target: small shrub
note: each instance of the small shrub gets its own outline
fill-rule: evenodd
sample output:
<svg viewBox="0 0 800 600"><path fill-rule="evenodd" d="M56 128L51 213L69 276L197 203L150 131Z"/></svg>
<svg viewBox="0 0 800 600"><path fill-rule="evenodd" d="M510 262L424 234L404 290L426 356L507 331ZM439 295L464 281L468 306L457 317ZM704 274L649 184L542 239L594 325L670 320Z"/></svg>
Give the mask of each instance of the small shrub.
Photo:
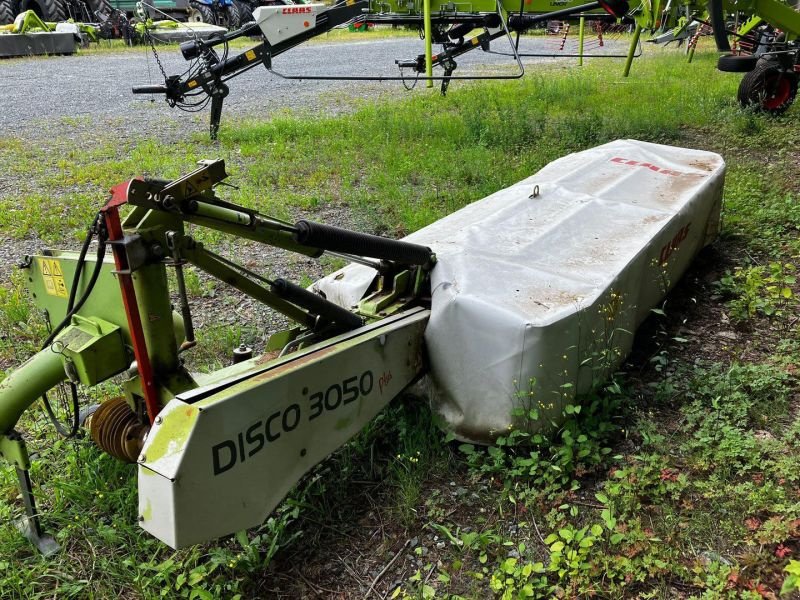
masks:
<svg viewBox="0 0 800 600"><path fill-rule="evenodd" d="M792 288L796 282L796 267L790 263L773 262L766 266L737 267L733 272L727 271L718 283L719 290L730 298L728 305L731 317L736 321L742 322L757 316L780 317L798 305L798 299Z"/></svg>

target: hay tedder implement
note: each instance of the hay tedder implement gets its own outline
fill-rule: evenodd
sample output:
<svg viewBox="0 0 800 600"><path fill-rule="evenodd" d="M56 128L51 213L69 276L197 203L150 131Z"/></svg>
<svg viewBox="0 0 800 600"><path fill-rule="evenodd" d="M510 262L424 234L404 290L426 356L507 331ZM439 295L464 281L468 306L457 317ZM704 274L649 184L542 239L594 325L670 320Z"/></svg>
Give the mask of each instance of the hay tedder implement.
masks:
<svg viewBox="0 0 800 600"><path fill-rule="evenodd" d="M142 528L176 549L260 524L305 473L348 440L412 383L422 380L435 410L458 439L487 443L511 426L546 430L562 421L565 408L617 368L632 346L632 333L717 232L725 167L717 154L625 140L561 158L527 179L468 206L398 242L305 220L291 224L220 199L214 188L227 177L223 161L208 161L177 181L136 178L115 187L93 223L80 252L48 250L26 259L22 267L34 303L43 310L52 330L42 349L0 383L0 457L16 468L25 509L22 530L45 553L57 549L42 530L29 474L30 461L19 419L28 408L59 386L95 386L113 380L122 393L92 408L75 406L57 428L68 436L84 425L99 448L122 460L138 463L139 521ZM197 343L183 275L189 264L286 316L294 325L270 336L261 357L241 349L234 364L208 374L189 373L182 359ZM189 224L314 258L332 252L351 263L307 288L241 265L205 247L186 230ZM532 396L542 403L541 421L533 422L514 416Z"/></svg>
<svg viewBox="0 0 800 600"><path fill-rule="evenodd" d="M582 60L585 55L585 20L629 23L632 33L627 54L608 54L604 57L626 57L623 75L628 76L644 31L655 33L654 42L687 39L690 61L700 35L713 31L719 51L730 51L729 35L745 40L739 51L746 50L748 40L756 55L722 57L720 70L753 71L743 82L739 97L742 104L777 113L789 107L796 93L800 57L797 40L800 24L800 14L781 0L711 0L709 4L695 0L637 2L629 4L626 0L599 0L587 3L571 0L556 3L545 0L480 0L464 5L443 0L342 0L330 6L322 4L286 4L257 7L253 12L254 21L233 32L203 40L191 40L181 45L181 53L191 66L182 75L165 76L164 84L133 87L135 94L163 94L171 106L194 112L211 104L211 139L217 137L224 100L229 92L227 81L260 65L273 74L284 79L326 80L427 82L428 87L439 81L443 95L453 80L515 79L524 76L524 56L578 56ZM396 60L399 75L374 74L326 75L280 72L272 61L283 53L334 28L349 23L419 27L426 51L413 58ZM520 35L534 27L559 19L579 20L578 53L570 55L520 52ZM477 49L513 59L517 71L478 72L455 76L458 58ZM242 37L259 37L263 41L248 50L229 57L229 42ZM495 42L508 44L504 49L493 48ZM729 31L729 21L742 24ZM441 46L434 55L433 44Z"/></svg>
<svg viewBox="0 0 800 600"><path fill-rule="evenodd" d="M165 76L165 84L133 87L134 94L163 94L170 105L190 111L200 110L211 103L211 138L217 138L223 103L229 92L227 81L255 67L262 66L275 75L285 79L373 81L413 81L421 76L430 84L439 80L443 94L451 81L460 79L479 80L517 79L523 76L524 69L519 50L519 34L550 19L589 14L594 18L621 18L629 8L625 0L599 0L587 3L567 2L557 10L542 9L542 2L517 4L514 0L481 0L465 5L442 0L419 2L364 0L344 0L329 7L323 4L310 4L263 6L253 9L254 21L235 31L212 39L186 42L180 47L183 57L192 64L183 75ZM336 75L287 74L274 69L273 58L338 26L353 22L417 26L423 31L426 44L425 53L414 58L395 61L400 71L397 76L364 74ZM508 44L507 56L513 59L518 69L514 72L479 73L461 76L454 75L458 57L477 49L490 51L491 42L504 38ZM229 57L228 45L232 40L250 36L260 37L263 41L250 49ZM439 53L432 54L432 43L441 44ZM434 75L434 68L441 69L441 74Z"/></svg>

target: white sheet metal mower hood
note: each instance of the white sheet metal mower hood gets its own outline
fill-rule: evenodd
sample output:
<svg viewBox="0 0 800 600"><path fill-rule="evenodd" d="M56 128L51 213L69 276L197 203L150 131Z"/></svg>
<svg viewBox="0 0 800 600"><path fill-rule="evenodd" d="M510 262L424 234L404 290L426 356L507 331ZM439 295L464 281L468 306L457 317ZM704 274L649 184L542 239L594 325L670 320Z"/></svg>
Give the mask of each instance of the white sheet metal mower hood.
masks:
<svg viewBox="0 0 800 600"><path fill-rule="evenodd" d="M405 240L431 247L439 259L431 275L432 305L425 338L430 364L430 392L432 405L460 440L487 442L521 421L512 417L515 408L537 409L540 423L559 421L565 407L613 372L629 352L635 329L683 274L699 250L717 236L726 164L718 154L630 140L620 140L558 159L529 178L474 203L408 236ZM349 265L313 285L333 301L347 307L357 304L376 274L362 265Z"/></svg>

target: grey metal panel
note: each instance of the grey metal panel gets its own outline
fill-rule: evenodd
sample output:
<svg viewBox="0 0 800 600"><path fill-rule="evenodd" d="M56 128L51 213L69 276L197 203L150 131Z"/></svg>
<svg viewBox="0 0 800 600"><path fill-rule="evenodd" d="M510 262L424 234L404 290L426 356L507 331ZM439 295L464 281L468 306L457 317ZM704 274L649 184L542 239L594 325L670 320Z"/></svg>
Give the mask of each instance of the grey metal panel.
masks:
<svg viewBox="0 0 800 600"><path fill-rule="evenodd" d="M4 58L42 55L55 55L72 54L77 50L78 42L72 33L52 33L4 34L0 35L0 57Z"/></svg>

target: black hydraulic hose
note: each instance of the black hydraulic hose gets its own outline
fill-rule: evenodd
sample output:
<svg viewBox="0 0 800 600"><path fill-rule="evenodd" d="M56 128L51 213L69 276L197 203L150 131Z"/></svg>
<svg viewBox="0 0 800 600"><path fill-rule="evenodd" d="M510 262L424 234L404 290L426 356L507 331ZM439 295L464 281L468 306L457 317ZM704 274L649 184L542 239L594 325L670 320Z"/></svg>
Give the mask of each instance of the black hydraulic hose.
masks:
<svg viewBox="0 0 800 600"><path fill-rule="evenodd" d="M322 317L326 320L342 326L348 330L356 329L363 326L363 320L353 313L300 286L280 277L271 284L271 291L283 299Z"/></svg>
<svg viewBox="0 0 800 600"><path fill-rule="evenodd" d="M708 6L709 18L712 28L715 41L718 51L723 52L730 52L731 49L726 28L722 0L709 0Z"/></svg>
<svg viewBox="0 0 800 600"><path fill-rule="evenodd" d="M70 291L66 312L69 313L73 308L79 285L80 278L82 274L84 266L84 261L90 245L95 233L100 217L99 213L95 220L89 228L80 251L79 256Z"/></svg>
<svg viewBox="0 0 800 600"><path fill-rule="evenodd" d="M74 382L67 382L69 391L63 390L60 393L69 393L70 397L69 400L71 413L68 426L66 426L57 418L46 392L42 395L42 399L46 413L57 432L65 438L70 438L75 436L80 426L80 409L77 386Z"/></svg>
<svg viewBox="0 0 800 600"><path fill-rule="evenodd" d="M64 319L53 329L42 347L44 349L50 346L56 337L71 320L73 315L79 311L88 298L99 276L105 251L105 241L101 236L99 240L96 264L86 288L78 302L74 304L86 254L91 241L99 227L101 216L98 215L89 230L82 246L72 284L67 306L67 313ZM65 427L59 420L46 394L41 395L46 413L58 433L67 438L71 438L77 433L79 426L79 402L77 388L74 382L69 382L69 392L70 396L72 415L69 425Z"/></svg>
<svg viewBox="0 0 800 600"><path fill-rule="evenodd" d="M51 345L60 331L69 324L73 316L78 313L83 306L90 295L96 283L102 269L103 258L105 254L106 244L104 239L100 237L98 245L96 263L90 279L81 297L72 309L68 311L64 319L53 329L42 347L44 349Z"/></svg>
<svg viewBox="0 0 800 600"><path fill-rule="evenodd" d="M305 220L300 220L295 225L296 231L294 235L295 240L301 244L321 249L392 261L403 264L432 266L434 255L430 248L415 244L357 232Z"/></svg>

